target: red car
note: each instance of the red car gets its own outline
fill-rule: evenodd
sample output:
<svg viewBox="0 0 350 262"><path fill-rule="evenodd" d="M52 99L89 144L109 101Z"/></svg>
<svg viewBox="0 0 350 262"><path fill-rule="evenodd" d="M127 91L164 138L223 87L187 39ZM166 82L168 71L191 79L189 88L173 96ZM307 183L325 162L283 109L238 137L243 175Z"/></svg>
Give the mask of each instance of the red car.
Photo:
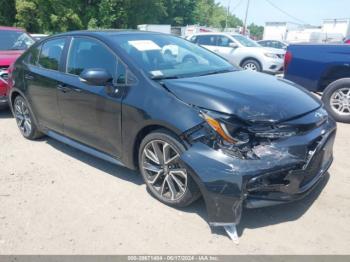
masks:
<svg viewBox="0 0 350 262"><path fill-rule="evenodd" d="M35 42L32 37L28 34L22 29L11 27L4 27L0 26L0 107L7 106L8 102L7 93L8 95L8 85L7 81L8 77L8 69L11 64L29 47Z"/></svg>
<svg viewBox="0 0 350 262"><path fill-rule="evenodd" d="M350 38L349 38L345 40L345 42L346 44L350 44Z"/></svg>

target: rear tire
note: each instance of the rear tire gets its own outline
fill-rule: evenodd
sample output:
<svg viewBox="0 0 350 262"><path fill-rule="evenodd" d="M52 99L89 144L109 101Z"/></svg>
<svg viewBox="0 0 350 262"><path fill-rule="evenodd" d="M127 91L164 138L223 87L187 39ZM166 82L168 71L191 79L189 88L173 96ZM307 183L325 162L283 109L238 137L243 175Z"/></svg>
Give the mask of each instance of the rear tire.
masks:
<svg viewBox="0 0 350 262"><path fill-rule="evenodd" d="M335 120L339 122L350 123L350 78L344 78L335 81L330 84L325 90L323 94L322 99L328 112L332 115Z"/></svg>
<svg viewBox="0 0 350 262"><path fill-rule="evenodd" d="M173 207L184 207L189 205L200 197L200 191L192 176L191 172L187 169L179 157L185 150L185 148L178 138L171 133L165 130L158 130L146 136L141 143L139 151L139 168L143 178L151 194L161 202Z"/></svg>
<svg viewBox="0 0 350 262"><path fill-rule="evenodd" d="M17 125L22 135L26 138L30 140L34 140L39 138L43 136L43 133L40 132L34 120L33 114L24 98L22 96L18 95L15 99L13 103L13 111L15 119L16 119Z"/></svg>
<svg viewBox="0 0 350 262"><path fill-rule="evenodd" d="M248 59L243 62L241 67L246 70L248 70L260 72L262 71L262 68L260 64L257 60L253 59Z"/></svg>

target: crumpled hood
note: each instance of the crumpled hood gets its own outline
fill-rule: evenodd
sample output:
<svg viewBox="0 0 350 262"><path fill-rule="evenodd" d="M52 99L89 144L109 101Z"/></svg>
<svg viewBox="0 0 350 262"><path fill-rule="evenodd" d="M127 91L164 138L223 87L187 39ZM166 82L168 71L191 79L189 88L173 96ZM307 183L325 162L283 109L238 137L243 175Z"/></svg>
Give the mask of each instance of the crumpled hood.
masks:
<svg viewBox="0 0 350 262"><path fill-rule="evenodd" d="M9 66L14 62L16 61L16 59L25 51L20 50L16 50L14 51L11 50L7 51L0 51L0 66L8 67Z"/></svg>
<svg viewBox="0 0 350 262"><path fill-rule="evenodd" d="M165 86L177 97L181 100L189 104L203 108L236 116L244 120L252 122L278 122L296 117L312 111L320 107L321 103L302 88L286 80L281 79L265 74L248 71L234 71L234 72L190 78L167 80L164 81Z"/></svg>

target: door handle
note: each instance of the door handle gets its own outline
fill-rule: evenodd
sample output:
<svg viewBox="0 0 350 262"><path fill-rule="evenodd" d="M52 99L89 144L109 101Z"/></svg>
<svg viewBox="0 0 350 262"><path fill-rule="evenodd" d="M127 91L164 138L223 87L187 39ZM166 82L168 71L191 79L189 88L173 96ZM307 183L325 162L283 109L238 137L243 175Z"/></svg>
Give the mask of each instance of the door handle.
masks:
<svg viewBox="0 0 350 262"><path fill-rule="evenodd" d="M58 90L64 93L66 93L70 91L70 89L65 86L67 85L62 84L58 84L57 87Z"/></svg>
<svg viewBox="0 0 350 262"><path fill-rule="evenodd" d="M25 76L25 79L30 80L34 80L34 76L30 74L25 74L24 78Z"/></svg>
<svg viewBox="0 0 350 262"><path fill-rule="evenodd" d="M82 90L78 88L74 88L70 89L72 90L79 93L83 91Z"/></svg>

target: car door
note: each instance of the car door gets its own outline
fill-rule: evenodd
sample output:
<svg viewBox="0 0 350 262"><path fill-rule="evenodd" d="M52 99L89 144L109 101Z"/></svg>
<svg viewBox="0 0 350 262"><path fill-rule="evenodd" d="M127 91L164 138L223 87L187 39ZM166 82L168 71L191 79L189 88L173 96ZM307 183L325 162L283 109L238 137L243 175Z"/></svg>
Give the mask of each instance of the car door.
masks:
<svg viewBox="0 0 350 262"><path fill-rule="evenodd" d="M88 37L74 37L71 41L70 48L67 58L66 75L60 85L60 89L58 97L59 101L59 105L63 121L65 135L79 142L116 157L121 156L120 150L121 136L121 108L122 92L117 93L118 89L113 86L96 86L85 82L78 76L86 69L106 69L119 85L125 80L126 72L126 67L107 46L98 40Z"/></svg>
<svg viewBox="0 0 350 262"><path fill-rule="evenodd" d="M196 43L201 46L208 49L209 50L213 52L218 52L218 48L216 42L216 35L212 35L206 34L204 35L198 35L196 38Z"/></svg>
<svg viewBox="0 0 350 262"><path fill-rule="evenodd" d="M40 125L60 133L63 131L63 126L61 117L58 106L57 91L57 87L63 75L61 71L62 67L62 55L67 43L67 38L63 37L47 40L46 41L33 50L29 58L28 62L24 68L24 84L27 89L29 101L37 119Z"/></svg>
<svg viewBox="0 0 350 262"><path fill-rule="evenodd" d="M217 46L217 52L222 53L220 54L230 55L234 52L235 48L234 49L231 45L235 42L226 36L224 35L217 35L217 40L216 38Z"/></svg>

